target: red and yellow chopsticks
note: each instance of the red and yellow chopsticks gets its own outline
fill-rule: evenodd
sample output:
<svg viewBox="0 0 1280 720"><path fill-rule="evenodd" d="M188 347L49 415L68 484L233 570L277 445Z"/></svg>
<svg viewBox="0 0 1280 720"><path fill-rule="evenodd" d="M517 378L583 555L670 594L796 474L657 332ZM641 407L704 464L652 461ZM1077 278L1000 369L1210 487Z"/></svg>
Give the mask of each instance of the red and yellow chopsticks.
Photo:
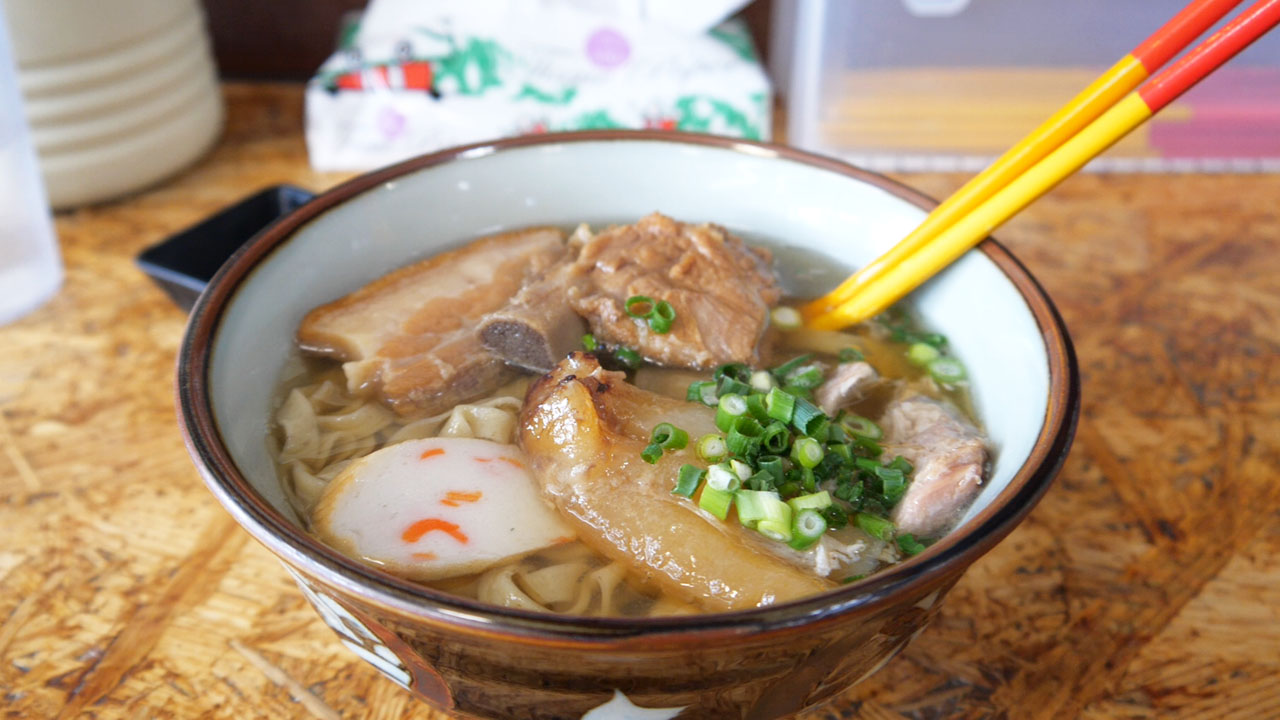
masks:
<svg viewBox="0 0 1280 720"><path fill-rule="evenodd" d="M1131 91L1242 0L1197 0L1188 6L1039 127L935 209L921 225L897 245L828 294L807 304L803 310L811 327L839 328L872 317L945 266L999 225L1175 99L1280 21L1280 0L1261 0L1135 93Z"/></svg>

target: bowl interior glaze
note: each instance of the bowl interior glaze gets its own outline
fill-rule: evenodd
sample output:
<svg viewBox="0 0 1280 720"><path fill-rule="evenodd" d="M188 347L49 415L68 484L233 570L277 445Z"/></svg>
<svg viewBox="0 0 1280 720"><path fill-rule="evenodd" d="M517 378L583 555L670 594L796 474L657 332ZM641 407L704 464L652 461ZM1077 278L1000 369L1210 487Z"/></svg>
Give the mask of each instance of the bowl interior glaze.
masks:
<svg viewBox="0 0 1280 720"><path fill-rule="evenodd" d="M311 308L353 290L392 269L488 233L537 224L571 225L632 221L656 209L680 220L717 222L750 240L817 251L851 268L867 263L914 227L925 216L920 196L869 176L851 176L749 143L702 144L651 138L621 140L547 140L540 144L473 150L415 169L399 166L381 174L388 176L304 222L265 256L238 286L217 323L208 375L209 394L218 431L241 474L280 514L291 517L265 444L273 396L299 320ZM1050 381L1046 344L1035 316L1017 288L987 254L973 250L913 294L911 299L929 326L944 332L971 375L974 401L993 443L993 476L965 518L973 518L997 498L1026 461L1045 423Z"/></svg>

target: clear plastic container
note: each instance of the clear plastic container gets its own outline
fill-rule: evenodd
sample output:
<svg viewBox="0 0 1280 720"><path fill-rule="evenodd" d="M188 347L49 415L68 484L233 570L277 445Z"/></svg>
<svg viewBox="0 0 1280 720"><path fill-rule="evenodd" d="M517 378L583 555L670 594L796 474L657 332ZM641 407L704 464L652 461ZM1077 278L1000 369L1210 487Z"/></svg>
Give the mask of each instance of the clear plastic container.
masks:
<svg viewBox="0 0 1280 720"><path fill-rule="evenodd" d="M62 284L62 268L47 202L29 133L25 120L2 6L0 6L0 324L5 324L25 314L47 300Z"/></svg>
<svg viewBox="0 0 1280 720"><path fill-rule="evenodd" d="M868 167L891 170L975 170L985 166L1186 5L1183 0L775 0L771 70L787 109L787 142L803 148L845 158ZM1121 170L1280 171L1280 31L1261 40L1091 164L1089 168Z"/></svg>

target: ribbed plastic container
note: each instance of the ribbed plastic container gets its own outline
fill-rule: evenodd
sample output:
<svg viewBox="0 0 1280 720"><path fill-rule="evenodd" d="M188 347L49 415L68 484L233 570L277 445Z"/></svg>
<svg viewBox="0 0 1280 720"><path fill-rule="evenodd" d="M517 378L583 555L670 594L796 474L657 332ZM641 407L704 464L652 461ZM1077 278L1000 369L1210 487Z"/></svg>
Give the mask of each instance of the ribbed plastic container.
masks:
<svg viewBox="0 0 1280 720"><path fill-rule="evenodd" d="M787 107L787 142L880 170L980 170L1186 5L1183 0L775 0L771 72ZM1089 169L1132 171L1280 171L1280 32L1265 37L1094 162Z"/></svg>
<svg viewBox="0 0 1280 720"><path fill-rule="evenodd" d="M61 285L63 274L55 235L24 116L4 15L0 11L0 325L10 322L32 310L53 295Z"/></svg>

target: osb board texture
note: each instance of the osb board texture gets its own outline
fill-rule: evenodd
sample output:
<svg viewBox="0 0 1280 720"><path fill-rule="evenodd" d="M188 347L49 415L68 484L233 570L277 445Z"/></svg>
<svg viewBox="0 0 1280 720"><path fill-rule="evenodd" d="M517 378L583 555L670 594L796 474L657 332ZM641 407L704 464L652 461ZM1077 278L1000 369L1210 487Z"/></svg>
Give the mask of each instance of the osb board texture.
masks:
<svg viewBox="0 0 1280 720"><path fill-rule="evenodd" d="M1058 301L1077 345L1084 383L1084 414L1075 447L1057 483L1023 525L969 571L947 600L936 623L883 671L806 720L909 717L1280 718L1280 395L1280 176L1085 176L1070 179L998 233ZM225 136L211 156L163 186L128 199L58 216L57 224L67 268L66 286L47 306L0 331L0 708L4 717L180 718L440 718L347 651L317 618L279 564L232 521L207 492L185 453L175 422L171 380L184 317L132 264L138 250L261 187L286 181L321 190L342 178L308 171L301 131L301 91L296 86L227 86L229 118ZM912 175L901 178L939 197L963 182L958 175Z"/></svg>

